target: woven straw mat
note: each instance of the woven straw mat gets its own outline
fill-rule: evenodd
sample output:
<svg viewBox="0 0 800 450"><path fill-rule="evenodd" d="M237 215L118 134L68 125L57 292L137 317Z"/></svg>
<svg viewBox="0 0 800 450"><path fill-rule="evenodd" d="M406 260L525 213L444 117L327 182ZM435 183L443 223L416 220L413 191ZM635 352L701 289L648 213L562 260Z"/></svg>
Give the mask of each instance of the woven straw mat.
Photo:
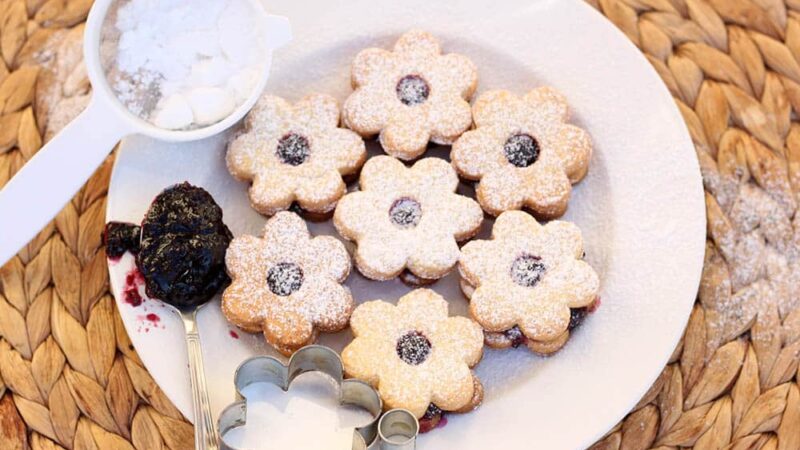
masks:
<svg viewBox="0 0 800 450"><path fill-rule="evenodd" d="M703 174L709 223L705 263L698 299L681 342L664 371L636 409L591 449L763 449L800 450L800 391L798 381L800 343L800 214L795 215L800 187L800 126L793 119L800 111L800 0L602 0L589 0L641 49L669 88L689 128ZM0 270L0 450L35 449L193 449L193 430L150 377L130 343L108 291L106 260L100 242L111 163L109 158L52 223ZM54 134L86 105L89 87L81 57L81 33L91 0L0 0L0 187Z"/></svg>

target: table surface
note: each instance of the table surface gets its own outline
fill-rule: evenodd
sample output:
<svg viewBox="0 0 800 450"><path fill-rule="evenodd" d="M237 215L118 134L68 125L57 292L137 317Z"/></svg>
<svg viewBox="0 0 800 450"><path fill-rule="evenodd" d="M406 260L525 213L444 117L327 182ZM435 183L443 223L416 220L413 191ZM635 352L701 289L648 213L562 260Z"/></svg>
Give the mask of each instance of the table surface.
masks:
<svg viewBox="0 0 800 450"><path fill-rule="evenodd" d="M800 186L800 127L793 119L800 111L800 0L588 0L641 49L671 91L693 138L704 177L709 227L706 260L698 299L683 339L661 376L633 411L592 449L697 448L800 449L800 390L798 386L800 340L800 214L795 214ZM11 261L0 269L0 449L185 449L193 448L193 429L167 399L143 367L124 330L108 290L108 276L100 238L104 223L106 194L112 161L110 157L58 217ZM81 60L81 33L91 0L0 0L0 187L54 134L86 105L89 87Z"/></svg>

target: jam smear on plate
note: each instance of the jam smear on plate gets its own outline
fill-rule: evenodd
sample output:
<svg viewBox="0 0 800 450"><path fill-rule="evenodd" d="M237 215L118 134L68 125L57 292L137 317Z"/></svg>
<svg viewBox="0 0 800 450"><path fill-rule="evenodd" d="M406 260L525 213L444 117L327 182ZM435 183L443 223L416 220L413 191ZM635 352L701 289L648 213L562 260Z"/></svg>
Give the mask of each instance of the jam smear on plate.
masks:
<svg viewBox="0 0 800 450"><path fill-rule="evenodd" d="M153 323L157 323L161 321L160 316L154 313L148 313L145 317L145 319Z"/></svg>
<svg viewBox="0 0 800 450"><path fill-rule="evenodd" d="M134 307L140 306L144 300L139 292L139 286L144 283L144 279L138 269L135 267L127 273L123 293L123 300L127 303Z"/></svg>

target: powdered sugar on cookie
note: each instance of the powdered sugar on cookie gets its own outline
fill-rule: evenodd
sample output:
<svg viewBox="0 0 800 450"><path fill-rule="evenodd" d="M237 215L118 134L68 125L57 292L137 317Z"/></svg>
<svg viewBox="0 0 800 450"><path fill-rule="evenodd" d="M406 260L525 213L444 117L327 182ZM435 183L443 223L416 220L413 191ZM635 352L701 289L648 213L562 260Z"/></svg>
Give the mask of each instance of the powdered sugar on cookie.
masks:
<svg viewBox="0 0 800 450"><path fill-rule="evenodd" d="M268 216L287 209L296 201L303 210L315 213L327 213L333 210L338 199L347 191L342 176L356 173L366 160L366 150L363 140L354 132L339 127L339 109L335 99L327 95L311 94L293 105L278 97L265 94L246 118L244 131L232 140L228 147L227 162L229 170L237 179L252 182L250 197L253 208Z"/></svg>
<svg viewBox="0 0 800 450"><path fill-rule="evenodd" d="M532 350L549 353L561 347L567 340L572 308L586 307L594 302L599 290L599 279L595 271L581 259L583 251L581 231L570 222L554 221L542 226L530 215L521 211L508 211L499 216L494 226L491 240L470 242L463 247L459 267L465 294L470 297L470 314L489 332L505 332L517 326L529 341L528 345Z"/></svg>
<svg viewBox="0 0 800 450"><path fill-rule="evenodd" d="M455 193L458 183L458 176L446 161L435 158L424 158L408 169L399 161L388 156L378 156L369 160L362 170L359 191L348 194L340 201L334 214L334 225L342 236L358 244L354 257L358 268L367 278L386 280L397 276L406 268L416 276L425 279L438 279L447 274L456 264L459 254L458 242L474 236L479 230L483 217L480 207L474 200Z"/></svg>
<svg viewBox="0 0 800 450"><path fill-rule="evenodd" d="M355 90L344 104L343 121L351 129L366 137L379 135L382 146L388 154L404 160L413 159L423 154L429 141L441 144L450 144L471 126L472 118L468 101L477 87L477 70L470 60L459 54L442 55L438 40L428 33L413 29L399 38L392 51L376 48L365 49L356 56L352 69L352 83Z"/></svg>
<svg viewBox="0 0 800 450"><path fill-rule="evenodd" d="M481 206L492 215L498 215L504 211L528 208L538 216L545 218L557 218L565 213L570 196L571 185L580 181L586 174L592 150L590 137L585 130L566 123L569 117L569 109L564 97L552 88L543 87L532 90L521 98L502 90L488 91L480 96L472 108L476 129L466 132L454 143L451 155L452 163L462 177L479 182L476 192Z"/></svg>
<svg viewBox="0 0 800 450"><path fill-rule="evenodd" d="M249 332L263 332L268 342L283 354L289 355L301 347L314 342L318 331L333 332L343 329L347 324L354 305L350 290L342 284L351 270L350 258L343 244L335 238L327 236L311 237L303 220L294 213L280 212L267 222L263 237L243 236L235 238L227 251L226 265L233 282L224 292L222 298L222 311L230 322Z"/></svg>
<svg viewBox="0 0 800 450"><path fill-rule="evenodd" d="M363 379L378 389L387 409L406 408L419 418L424 415L431 403L446 411L466 412L479 405L482 399L482 387L470 369L481 360L483 347L483 334L480 327L470 319L462 317L448 317L448 302L430 289L417 289L401 298L396 306L380 300L367 302L359 306L353 313L351 324L355 338L341 353L347 376Z"/></svg>

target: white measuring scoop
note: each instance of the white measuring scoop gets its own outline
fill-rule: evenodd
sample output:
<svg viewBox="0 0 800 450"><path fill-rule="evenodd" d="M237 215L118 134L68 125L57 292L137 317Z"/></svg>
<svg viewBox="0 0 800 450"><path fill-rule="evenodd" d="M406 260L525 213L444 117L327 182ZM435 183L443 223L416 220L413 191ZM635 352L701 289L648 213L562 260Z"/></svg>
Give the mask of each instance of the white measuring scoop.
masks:
<svg viewBox="0 0 800 450"><path fill-rule="evenodd" d="M57 214L103 161L118 141L128 135L140 134L166 141L178 142L199 140L218 134L238 122L255 105L268 80L272 51L286 44L292 38L288 19L267 14L259 0L249 0L256 14L263 15L266 55L260 79L246 101L224 119L206 127L189 130L169 130L160 128L133 114L118 100L109 84L102 66L100 54L101 34L106 15L115 0L96 0L88 16L84 34L84 60L93 91L89 105L81 114L51 140L12 178L0 192L0 266L9 260Z"/></svg>

